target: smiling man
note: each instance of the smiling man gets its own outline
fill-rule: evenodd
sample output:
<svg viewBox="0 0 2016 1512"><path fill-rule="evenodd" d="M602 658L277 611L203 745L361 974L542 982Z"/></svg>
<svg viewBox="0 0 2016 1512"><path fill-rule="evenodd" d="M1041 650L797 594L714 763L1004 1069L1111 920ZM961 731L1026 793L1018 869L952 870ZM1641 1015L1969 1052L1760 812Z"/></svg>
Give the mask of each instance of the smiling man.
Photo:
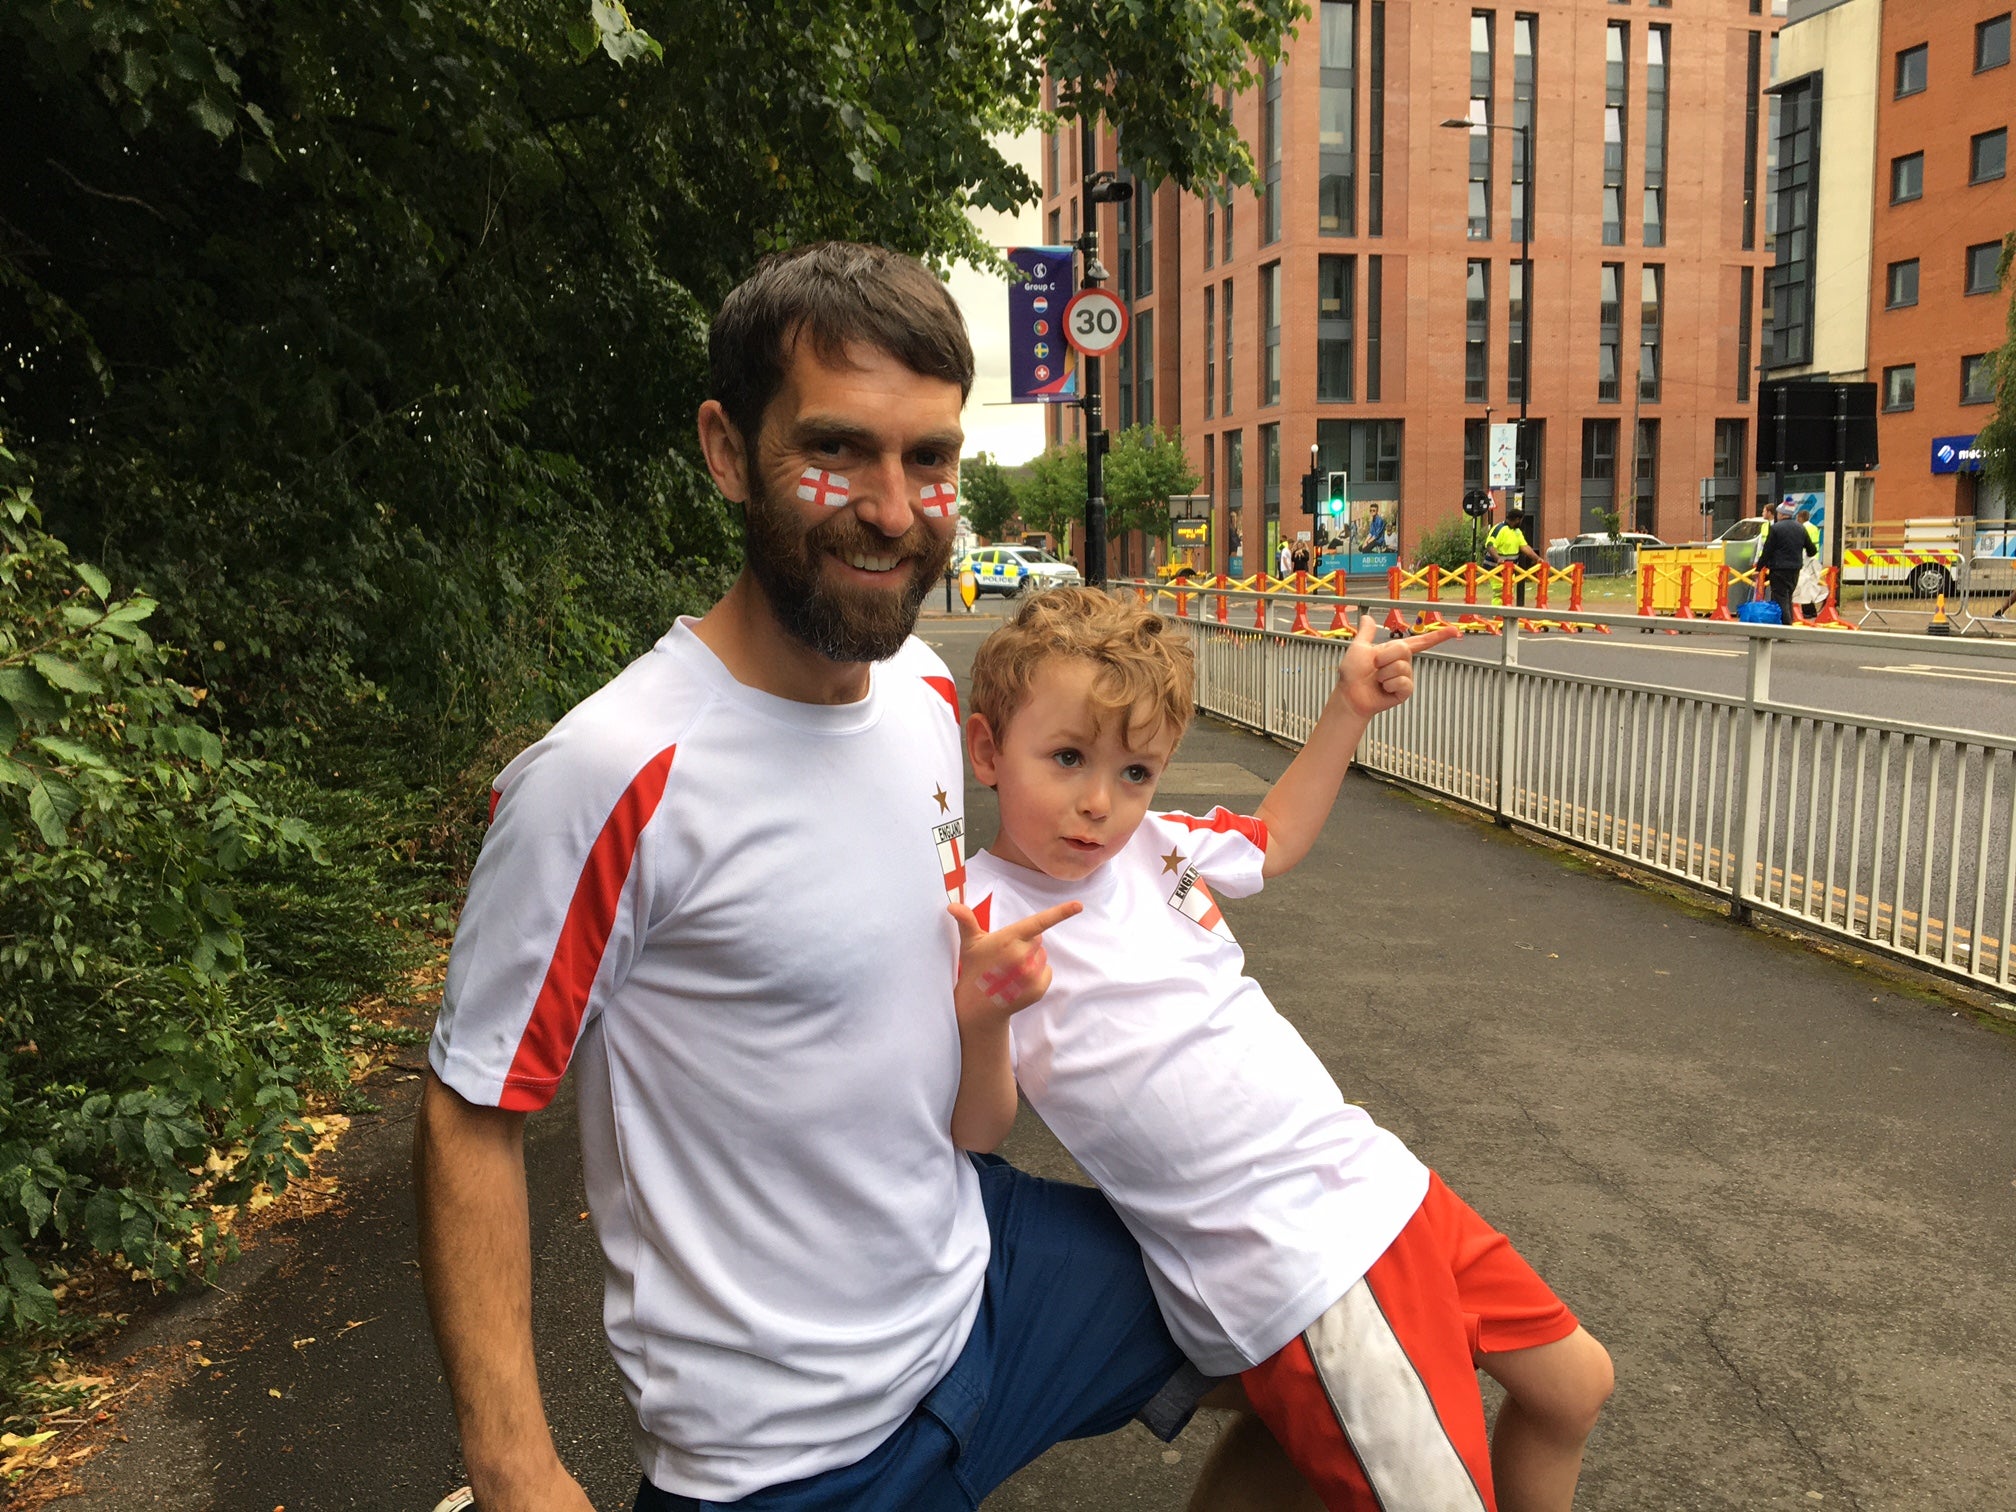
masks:
<svg viewBox="0 0 2016 1512"><path fill-rule="evenodd" d="M605 1260L605 1325L635 1418L640 1508L965 1509L1055 1441L1114 1429L1139 1412L1173 1434L1197 1390L1157 1313L1136 1247L1101 1196L960 1153L949 1133L961 1062L953 999L965 870L960 725L950 673L909 631L949 556L971 350L946 289L916 262L874 248L826 243L770 259L725 301L710 338L713 393L697 416L702 450L723 496L744 506L747 564L721 602L668 635L504 769L454 948L416 1143L424 1277L478 1505L487 1512L588 1506L556 1454L540 1402L533 1352L522 1124L576 1068L588 1195Z"/></svg>

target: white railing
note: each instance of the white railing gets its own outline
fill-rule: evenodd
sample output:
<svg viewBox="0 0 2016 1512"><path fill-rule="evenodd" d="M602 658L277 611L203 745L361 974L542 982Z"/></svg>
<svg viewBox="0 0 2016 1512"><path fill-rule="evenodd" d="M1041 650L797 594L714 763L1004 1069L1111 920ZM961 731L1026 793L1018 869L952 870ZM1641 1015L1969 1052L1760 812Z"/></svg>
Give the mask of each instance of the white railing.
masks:
<svg viewBox="0 0 2016 1512"><path fill-rule="evenodd" d="M1739 917L1755 909L1991 988L2016 986L2016 738L1794 705L1772 696L1772 663L1779 644L1838 634L1868 653L1927 652L1925 637L1660 619L1658 626L1744 658L1743 692L1726 695L1527 664L1521 654L1535 639L1513 612L1486 605L1445 608L1505 625L1484 656L1431 653L1417 661L1415 697L1372 723L1356 757L1363 768L1724 896ZM1255 593L1224 592L1234 611L1219 623L1214 588L1185 594L1185 618L1197 640L1199 709L1297 745L1306 738L1328 694L1345 640L1255 628ZM1953 637L1939 651L2016 670L2016 647ZM1639 635L1648 624L1637 616L1545 611L1547 619ZM1416 614L1424 604L1351 597L1352 607ZM1337 600L1310 594L1312 623L1330 612ZM1115 584L1115 591L1153 591L1155 585ZM1296 595L1265 595L1285 607Z"/></svg>

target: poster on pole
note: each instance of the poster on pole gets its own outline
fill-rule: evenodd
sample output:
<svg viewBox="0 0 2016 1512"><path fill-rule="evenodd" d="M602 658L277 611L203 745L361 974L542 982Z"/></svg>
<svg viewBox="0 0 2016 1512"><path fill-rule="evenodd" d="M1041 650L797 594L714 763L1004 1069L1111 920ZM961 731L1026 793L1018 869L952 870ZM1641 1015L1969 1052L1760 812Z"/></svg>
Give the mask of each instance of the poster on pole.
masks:
<svg viewBox="0 0 2016 1512"><path fill-rule="evenodd" d="M1063 335L1063 310L1076 291L1074 251L1068 245L1008 248L1006 256L1021 277L1008 285L1011 402L1074 403L1079 399L1077 357Z"/></svg>
<svg viewBox="0 0 2016 1512"><path fill-rule="evenodd" d="M1493 423L1489 429L1489 470L1487 486L1491 488L1511 488L1517 485L1516 469L1519 426L1509 423Z"/></svg>

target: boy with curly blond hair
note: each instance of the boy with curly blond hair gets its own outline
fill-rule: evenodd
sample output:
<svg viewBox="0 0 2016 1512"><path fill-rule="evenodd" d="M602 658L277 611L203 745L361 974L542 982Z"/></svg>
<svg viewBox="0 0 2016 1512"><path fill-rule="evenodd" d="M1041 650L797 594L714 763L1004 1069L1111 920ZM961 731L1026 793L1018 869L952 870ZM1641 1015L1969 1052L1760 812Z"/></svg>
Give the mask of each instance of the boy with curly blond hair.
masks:
<svg viewBox="0 0 2016 1512"><path fill-rule="evenodd" d="M1017 1087L1103 1190L1141 1244L1157 1299L1176 1341L1205 1376L1237 1377L1250 1404L1325 1507L1360 1512L1564 1511L1570 1506L1586 1439L1613 1384L1609 1357L1503 1237L1355 1105L1250 977L1215 896L1244 897L1301 860L1321 830L1366 723L1412 694L1412 659L1454 630L1380 643L1365 616L1312 736L1253 815L1154 812L1149 804L1192 714L1193 655L1186 631L1148 610L1087 589L1065 588L1030 602L980 649L973 668L967 740L976 775L999 794L999 835L969 860L967 908L954 906L967 944L957 996L964 1063L952 1134L967 1149L991 1150L1014 1121ZM1205 1478L1240 1467L1245 1485L1273 1448L1248 1422L1233 1430ZM1476 1369L1498 1379L1510 1394L1488 1443ZM993 922L1043 915L1049 929L987 932Z"/></svg>

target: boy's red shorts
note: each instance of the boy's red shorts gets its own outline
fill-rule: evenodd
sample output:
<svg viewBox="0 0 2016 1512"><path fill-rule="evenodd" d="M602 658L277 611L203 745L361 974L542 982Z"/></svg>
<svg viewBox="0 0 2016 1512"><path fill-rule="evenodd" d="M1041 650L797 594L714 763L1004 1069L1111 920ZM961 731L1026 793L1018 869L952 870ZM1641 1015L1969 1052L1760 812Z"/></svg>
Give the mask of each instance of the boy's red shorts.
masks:
<svg viewBox="0 0 2016 1512"><path fill-rule="evenodd" d="M1368 1274L1294 1341L1241 1376L1255 1409L1328 1508L1359 1512L1446 1512L1495 1507L1483 1406L1476 1374L1477 1355L1533 1348L1565 1338L1578 1327L1575 1318L1506 1239L1432 1174L1424 1202Z"/></svg>

